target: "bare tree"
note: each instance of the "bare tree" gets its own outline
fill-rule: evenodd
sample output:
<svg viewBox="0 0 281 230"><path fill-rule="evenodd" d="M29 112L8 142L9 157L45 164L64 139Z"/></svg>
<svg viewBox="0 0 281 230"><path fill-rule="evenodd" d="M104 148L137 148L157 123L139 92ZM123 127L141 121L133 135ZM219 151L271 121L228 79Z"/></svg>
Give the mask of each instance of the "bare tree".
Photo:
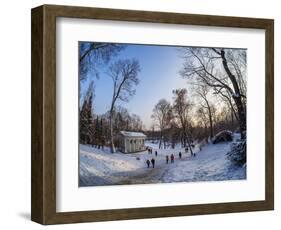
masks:
<svg viewBox="0 0 281 230"><path fill-rule="evenodd" d="M111 43L107 43L87 42L79 42L79 77L80 81L84 81L87 77L87 74L92 70L91 74L92 72L97 78L98 76L97 66L101 64L106 64L110 61L112 57L117 55L117 54L126 46L117 44Z"/></svg>
<svg viewBox="0 0 281 230"><path fill-rule="evenodd" d="M246 124L246 108L245 104L246 96L245 94L246 90L244 82L246 71L244 71L246 64L246 51L241 49L237 50L233 49L215 48L183 48L183 57L185 60L181 75L185 78L195 77L199 81L217 90L227 90L233 99L235 104L239 121L239 126L242 140L245 138Z"/></svg>
<svg viewBox="0 0 281 230"><path fill-rule="evenodd" d="M159 149L161 148L163 139L165 141L163 137L163 133L166 128L168 128L171 121L173 117L172 111L172 107L169 102L165 99L160 99L158 103L155 106L153 110L153 114L151 116L155 121L157 125L160 130L160 136ZM164 142L164 149L165 147L166 146Z"/></svg>
<svg viewBox="0 0 281 230"><path fill-rule="evenodd" d="M198 85L198 87L196 89L196 93L202 101L202 103L200 104L202 108L206 110L208 115L209 125L209 135L211 139L214 135L213 124L213 113L211 104L208 97L209 89L210 88L206 85Z"/></svg>
<svg viewBox="0 0 281 230"><path fill-rule="evenodd" d="M191 103L188 102L187 97L187 90L185 89L176 89L178 90L173 90L174 98L173 109L175 113L176 117L179 121L181 126L183 135L183 140L184 146L185 148L187 143L188 145L188 146L192 155L193 155L193 150L192 152L190 137L190 133L188 130L189 124L189 120L191 120L189 116L190 111L191 107Z"/></svg>
<svg viewBox="0 0 281 230"><path fill-rule="evenodd" d="M112 79L113 83L113 91L111 104L109 114L110 132L111 152L114 153L115 151L114 141L113 128L113 118L115 105L117 101L128 102L131 97L136 93L134 87L139 83L138 74L140 71L140 66L138 61L134 59L130 60L126 59L124 60L119 60L112 64L109 68L109 75Z"/></svg>
<svg viewBox="0 0 281 230"><path fill-rule="evenodd" d="M131 127L130 127L132 131L142 131L143 127L143 123L141 119L138 115L134 114L132 114L131 117Z"/></svg>
<svg viewBox="0 0 281 230"><path fill-rule="evenodd" d="M227 54L227 58L229 66L229 68L231 71L231 72L235 73L241 94L241 95L245 95L241 98L244 100L246 99L245 94L246 96L247 90L246 84L247 84L245 76L246 76L247 68L247 58L245 50L233 50L232 52L228 52Z"/></svg>
<svg viewBox="0 0 281 230"><path fill-rule="evenodd" d="M207 115L202 107L198 108L196 112L197 120L197 127L198 125L201 126L201 124L204 128L204 137L207 137L208 136L207 132L208 134L208 120L209 120Z"/></svg>
<svg viewBox="0 0 281 230"><path fill-rule="evenodd" d="M224 89L219 90L215 88L214 90L214 94L218 95L225 104L226 104L229 109L231 117L232 125L234 122L234 117L236 121L239 121L238 114L237 116L237 111L236 111L232 96L230 95L229 91L228 91Z"/></svg>

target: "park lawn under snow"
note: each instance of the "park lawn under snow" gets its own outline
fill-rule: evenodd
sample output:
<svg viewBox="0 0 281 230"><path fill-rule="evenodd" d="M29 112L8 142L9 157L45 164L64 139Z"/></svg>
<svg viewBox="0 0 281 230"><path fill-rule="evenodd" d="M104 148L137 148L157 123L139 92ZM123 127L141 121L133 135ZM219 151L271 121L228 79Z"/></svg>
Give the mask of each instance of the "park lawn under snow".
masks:
<svg viewBox="0 0 281 230"><path fill-rule="evenodd" d="M234 180L241 179L246 179L246 166L242 167L235 167L231 165L225 154L230 150L230 142L217 144L209 144L203 147L200 152L197 146L193 149L196 153L196 157L191 157L189 153L185 153L183 149L179 148L173 149L157 149L158 145L150 142L146 142L146 146L153 148L153 154L149 154L145 151L137 153L125 154L119 152L112 154L108 147L103 150L84 145L80 145L80 186L104 185L123 184L134 184L179 182L202 181ZM175 160L173 164L166 164L166 155L175 154ZM146 161L147 159L151 160L152 156L155 160L155 168L147 168ZM183 159L179 159L178 154L181 150ZM155 158L155 149L159 154Z"/></svg>

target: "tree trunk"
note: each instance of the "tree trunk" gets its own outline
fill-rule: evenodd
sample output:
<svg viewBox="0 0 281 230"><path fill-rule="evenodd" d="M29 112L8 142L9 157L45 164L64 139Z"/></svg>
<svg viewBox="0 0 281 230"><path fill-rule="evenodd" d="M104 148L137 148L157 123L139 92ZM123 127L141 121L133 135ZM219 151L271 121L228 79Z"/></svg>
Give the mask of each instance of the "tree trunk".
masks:
<svg viewBox="0 0 281 230"><path fill-rule="evenodd" d="M186 141L187 138L185 134L185 130L184 132L183 139L183 146L186 147L186 145L187 139Z"/></svg>
<svg viewBox="0 0 281 230"><path fill-rule="evenodd" d="M162 131L161 129L160 135L159 148L160 149L161 149L162 141Z"/></svg>
<svg viewBox="0 0 281 230"><path fill-rule="evenodd" d="M241 135L241 139L245 139L246 137L245 133L246 129L246 114L241 100L241 96L239 97L235 97L234 100L237 107L238 113L239 123L239 127Z"/></svg>
<svg viewBox="0 0 281 230"><path fill-rule="evenodd" d="M206 122L204 125L204 129L205 135L203 136L207 137L207 140L208 140L208 128ZM207 142L208 142L208 141L207 141Z"/></svg>
<svg viewBox="0 0 281 230"><path fill-rule="evenodd" d="M207 102L208 110L209 119L210 127L210 138L213 138L213 123L211 109L208 103Z"/></svg>
<svg viewBox="0 0 281 230"><path fill-rule="evenodd" d="M113 131L113 126L112 119L113 111L110 111L110 122L109 120L110 124L110 139L111 149L111 153L115 153L116 152L114 144Z"/></svg>
<svg viewBox="0 0 281 230"><path fill-rule="evenodd" d="M194 155L191 145L190 141L189 136L186 131L185 134L184 133L186 140L187 138L187 143L190 150L191 155L193 156Z"/></svg>
<svg viewBox="0 0 281 230"><path fill-rule="evenodd" d="M245 111L241 98L240 90L236 79L234 75L231 72L228 66L227 59L226 61L225 55L225 51L223 50L222 49L221 54L223 61L223 65L226 72L232 83L234 89L235 95L232 95L233 98L235 102L237 108L239 121L239 126L241 135L241 139L245 139L246 138L245 134L246 128L246 115Z"/></svg>
<svg viewBox="0 0 281 230"><path fill-rule="evenodd" d="M210 126L209 128L210 134L210 138L213 138L213 120L212 115L211 108L208 101L206 97L202 97L204 100L206 104L206 105L205 109L207 106L208 114L209 122Z"/></svg>
<svg viewBox="0 0 281 230"><path fill-rule="evenodd" d="M190 143L189 137L188 139L187 143L188 141L188 146L190 150L191 155L193 156L194 155L191 144Z"/></svg>
<svg viewBox="0 0 281 230"><path fill-rule="evenodd" d="M185 121L184 123L183 119L181 119L181 123L182 127L183 131L182 129L183 133L183 143L184 149L186 147L187 141L187 134L185 133L187 133Z"/></svg>
<svg viewBox="0 0 281 230"><path fill-rule="evenodd" d="M180 138L181 144L181 146L184 147L184 141L183 140L184 138L182 134Z"/></svg>
<svg viewBox="0 0 281 230"><path fill-rule="evenodd" d="M230 108L231 118L231 123L232 129L234 126L234 110L233 112L232 108Z"/></svg>

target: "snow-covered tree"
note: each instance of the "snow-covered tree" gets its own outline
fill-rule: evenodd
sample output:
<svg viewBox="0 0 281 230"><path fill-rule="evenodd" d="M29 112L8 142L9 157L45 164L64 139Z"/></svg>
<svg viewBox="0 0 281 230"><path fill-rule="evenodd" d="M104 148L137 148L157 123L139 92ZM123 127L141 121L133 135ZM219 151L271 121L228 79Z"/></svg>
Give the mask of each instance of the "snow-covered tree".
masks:
<svg viewBox="0 0 281 230"><path fill-rule="evenodd" d="M244 139L238 142L235 142L231 144L231 150L227 153L227 157L234 165L243 166L246 162L246 149L247 149L246 145L246 140Z"/></svg>
<svg viewBox="0 0 281 230"><path fill-rule="evenodd" d="M80 111L79 121L80 139L80 143L91 144L93 143L94 133L94 129L93 124L94 126L93 119L93 110L92 106L93 102L93 82L91 82L87 90L87 92L84 99L82 107Z"/></svg>

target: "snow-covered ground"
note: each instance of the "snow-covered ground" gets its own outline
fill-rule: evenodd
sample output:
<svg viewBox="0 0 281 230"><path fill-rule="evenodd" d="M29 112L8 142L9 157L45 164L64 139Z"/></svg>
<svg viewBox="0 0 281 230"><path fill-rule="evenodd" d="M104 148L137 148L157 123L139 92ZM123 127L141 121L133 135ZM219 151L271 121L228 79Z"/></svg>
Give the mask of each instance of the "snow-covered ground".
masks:
<svg viewBox="0 0 281 230"><path fill-rule="evenodd" d="M229 180L246 179L246 167L233 167L226 158L226 154L230 148L230 143L210 144L203 147L200 151L198 146L195 146L196 157L190 156L190 153L185 153L183 148L178 147L175 149L158 149L158 145L146 141L146 145L153 148L153 154L150 154L146 151L130 154L124 154L119 152L112 154L107 147L103 150L84 145L80 145L80 186L106 185L121 184L133 184L178 182L201 181L208 181ZM147 168L146 159L155 158L155 168ZM166 155L174 154L175 160L173 164L166 164ZM180 160L178 152L182 152L182 157ZM155 154L156 150L158 154L156 158Z"/></svg>

